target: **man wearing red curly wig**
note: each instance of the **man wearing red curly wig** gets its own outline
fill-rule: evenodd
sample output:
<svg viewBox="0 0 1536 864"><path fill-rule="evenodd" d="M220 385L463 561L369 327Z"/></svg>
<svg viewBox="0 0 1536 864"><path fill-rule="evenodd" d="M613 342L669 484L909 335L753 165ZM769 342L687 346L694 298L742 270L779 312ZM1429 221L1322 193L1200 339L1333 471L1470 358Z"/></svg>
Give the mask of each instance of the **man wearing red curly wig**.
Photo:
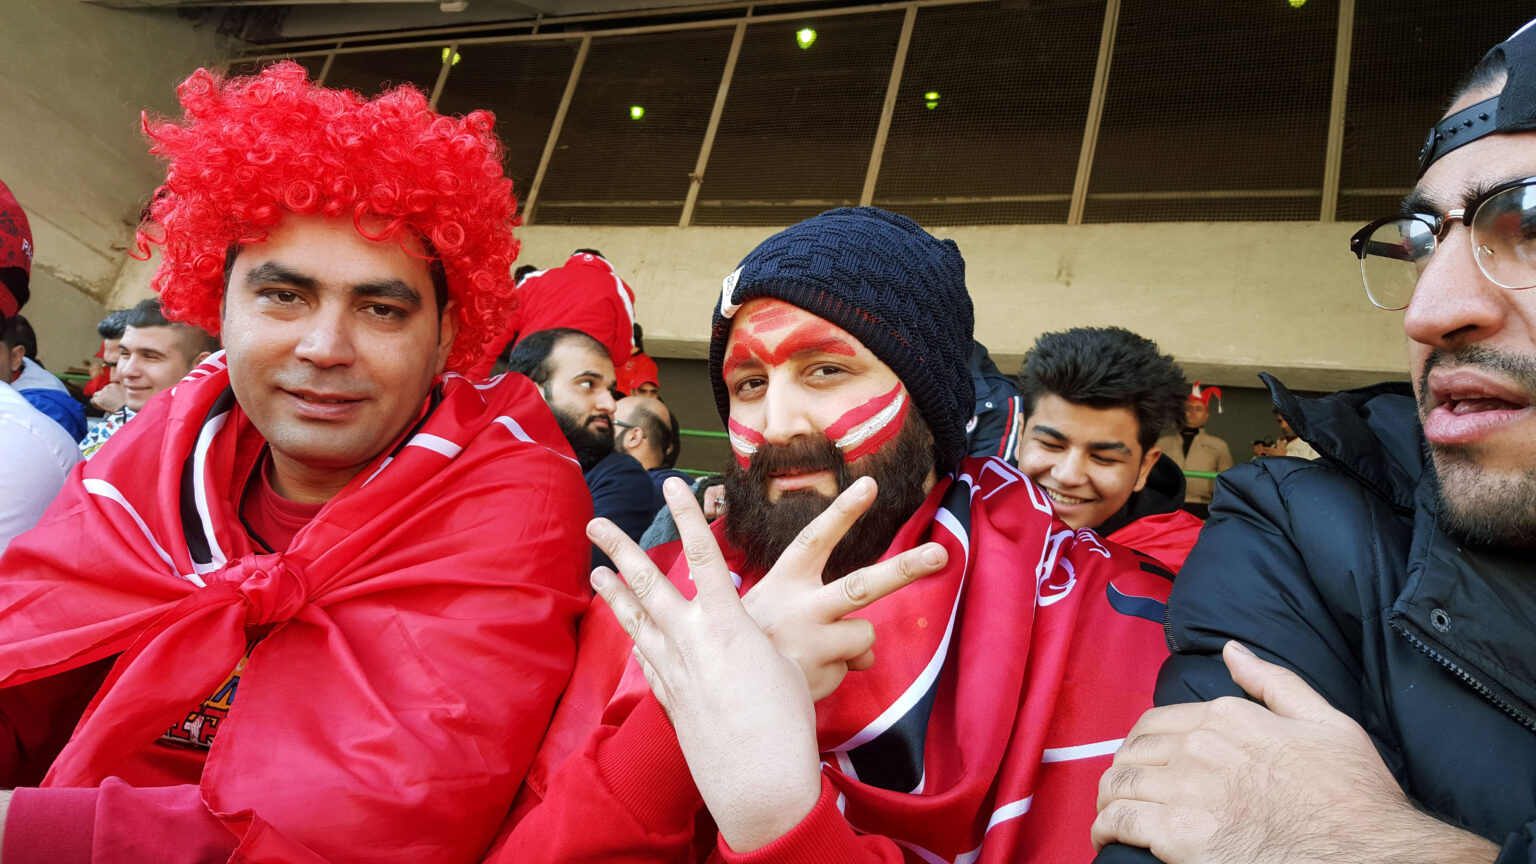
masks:
<svg viewBox="0 0 1536 864"><path fill-rule="evenodd" d="M200 69L179 88L185 118L144 121L154 151L170 164L139 242L164 246L156 281L167 315L221 334L226 348L149 403L118 444L73 475L37 529L13 541L0 564L0 775L17 790L0 804L5 864L33 861L472 861L488 844L536 749L573 663L575 622L584 608L589 502L578 468L535 386L517 375L478 384L454 372L476 361L512 306L513 200L489 114L436 116L418 91L404 87L371 100L310 85L296 64L279 64L252 78L223 79Z"/></svg>

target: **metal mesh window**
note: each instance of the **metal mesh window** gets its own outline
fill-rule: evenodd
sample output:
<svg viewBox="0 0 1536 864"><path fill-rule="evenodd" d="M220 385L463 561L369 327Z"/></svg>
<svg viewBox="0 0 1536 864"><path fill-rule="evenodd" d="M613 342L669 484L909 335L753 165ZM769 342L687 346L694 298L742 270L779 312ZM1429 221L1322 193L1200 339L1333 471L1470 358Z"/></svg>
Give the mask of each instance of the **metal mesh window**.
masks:
<svg viewBox="0 0 1536 864"><path fill-rule="evenodd" d="M922 8L918 11L873 202L929 225L1065 223L1090 99L1104 10L1103 1L1072 4L987 3Z"/></svg>
<svg viewBox="0 0 1536 864"><path fill-rule="evenodd" d="M533 213L538 224L665 225L679 222L730 44L730 28L711 29L593 39Z"/></svg>
<svg viewBox="0 0 1536 864"><path fill-rule="evenodd" d="M692 221L693 225L778 225L791 223L832 207L859 203L902 24L901 11L752 24L748 25Z"/></svg>
<svg viewBox="0 0 1536 864"><path fill-rule="evenodd" d="M1338 220L1363 222L1392 213L1416 181L1417 155L1429 128L1441 115L1455 87L1490 47L1505 39L1531 17L1530 0L1480 0L1475 4L1446 3L1441 0L1357 0L1342 163Z"/></svg>
<svg viewBox="0 0 1536 864"><path fill-rule="evenodd" d="M1088 222L1254 220L1317 220L1321 206L1338 12L1337 0L1309 0L1299 7L1283 2L1234 2L1230 0L1123 0L1085 212Z"/></svg>
<svg viewBox="0 0 1536 864"><path fill-rule="evenodd" d="M325 83L327 87L351 89L370 97L399 85L410 84L428 95L432 92L443 65L447 46L440 44L383 51L337 54L326 77Z"/></svg>
<svg viewBox="0 0 1536 864"><path fill-rule="evenodd" d="M576 55L578 42L561 42L461 45L458 59L452 66L436 107L441 113L458 116L480 109L491 110L496 116L495 132L505 145L504 170L513 181L520 204L527 197Z"/></svg>

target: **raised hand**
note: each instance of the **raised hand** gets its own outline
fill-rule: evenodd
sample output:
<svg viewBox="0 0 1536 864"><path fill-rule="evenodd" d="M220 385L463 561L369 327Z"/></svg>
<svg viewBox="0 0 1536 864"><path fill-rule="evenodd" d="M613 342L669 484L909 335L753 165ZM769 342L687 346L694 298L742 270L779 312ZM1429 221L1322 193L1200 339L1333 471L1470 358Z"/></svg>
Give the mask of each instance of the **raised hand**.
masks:
<svg viewBox="0 0 1536 864"><path fill-rule="evenodd" d="M1489 841L1439 822L1414 808L1380 758L1366 732L1353 719L1335 709L1290 670L1262 660L1235 641L1227 643L1223 656L1234 681L1263 705L1232 697L1156 708L1141 716L1101 779L1092 839L1097 849L1113 841L1147 848L1167 864L1206 862L1493 862L1499 850Z"/></svg>
<svg viewBox="0 0 1536 864"><path fill-rule="evenodd" d="M846 673L850 661L863 662L874 639L869 624L840 618L943 564L943 558L907 555L850 575L852 589L821 585L820 573L830 551L874 496L873 480L859 480L805 530L749 597L767 584L770 590L755 604L777 634L773 642L738 597L724 559L695 501L680 480L668 480L663 490L677 524L697 595L686 601L640 549L607 520L593 520L587 533L626 575L623 581L605 567L593 571L592 582L632 639L648 683L668 714L701 795L730 847L739 852L758 848L784 834L809 812L820 794L820 779L811 684L829 693Z"/></svg>
<svg viewBox="0 0 1536 864"><path fill-rule="evenodd" d="M817 702L835 690L850 669L867 669L873 662L874 627L864 619L846 617L919 578L936 572L947 563L947 552L939 543L929 543L853 572L829 584L823 584L822 573L830 551L874 501L877 490L875 481L866 477L855 482L797 536L766 576L742 598L749 615L769 636L778 651L798 663Z"/></svg>

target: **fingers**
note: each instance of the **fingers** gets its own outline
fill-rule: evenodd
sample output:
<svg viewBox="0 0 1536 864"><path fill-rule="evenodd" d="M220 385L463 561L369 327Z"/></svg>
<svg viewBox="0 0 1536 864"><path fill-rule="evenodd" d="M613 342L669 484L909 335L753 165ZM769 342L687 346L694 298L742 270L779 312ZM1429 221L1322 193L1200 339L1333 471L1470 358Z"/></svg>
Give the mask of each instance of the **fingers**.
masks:
<svg viewBox="0 0 1536 864"><path fill-rule="evenodd" d="M669 478L663 485L664 497L677 525L683 549L692 577L701 597L705 594L719 600L727 595L736 598L736 589L729 577L729 569L706 520L687 484L679 478Z"/></svg>
<svg viewBox="0 0 1536 864"><path fill-rule="evenodd" d="M587 534L590 540L606 553L624 575L625 593L633 597L648 617L656 619L663 628L683 612L686 602L671 583L642 550L608 519L598 518L588 523ZM593 572L593 587L602 593L597 584L597 571ZM624 621L619 609L615 606L614 611ZM614 606L609 597L604 594L604 599ZM632 638L636 635L626 627Z"/></svg>
<svg viewBox="0 0 1536 864"><path fill-rule="evenodd" d="M1126 738L1114 755L1113 765L1126 765L1158 766L1167 765L1179 750L1180 741L1185 740L1183 736L1162 734L1133 734Z"/></svg>
<svg viewBox="0 0 1536 864"><path fill-rule="evenodd" d="M1252 697L1263 703L1269 710L1282 717L1313 722L1331 722L1341 715L1297 675L1285 668L1261 659L1245 646L1235 641L1228 641L1223 650L1223 658L1234 681Z"/></svg>
<svg viewBox="0 0 1536 864"><path fill-rule="evenodd" d="M818 582L826 561L832 550L853 524L873 503L877 489L875 481L868 477L861 477L840 494L830 506L802 529L771 570L768 578L782 573L804 579L813 576Z"/></svg>
<svg viewBox="0 0 1536 864"><path fill-rule="evenodd" d="M873 662L872 648L875 642L875 633L873 625L869 621L858 618L849 618L832 623L824 628L823 637L826 641L827 656L835 660L847 662L850 666L852 661L860 657L869 657L869 663Z"/></svg>
<svg viewBox="0 0 1536 864"><path fill-rule="evenodd" d="M850 671L865 671L873 667L875 659L873 650L869 650L858 656L847 661L847 666Z"/></svg>
<svg viewBox="0 0 1536 864"><path fill-rule="evenodd" d="M948 562L948 552L939 543L928 543L852 573L822 588L819 593L818 607L828 620L836 619L863 608L920 578L939 572Z"/></svg>
<svg viewBox="0 0 1536 864"><path fill-rule="evenodd" d="M1120 799L1164 804L1165 769L1157 766L1125 765L1118 764L1105 771L1100 780L1096 808L1102 810L1112 802Z"/></svg>
<svg viewBox="0 0 1536 864"><path fill-rule="evenodd" d="M1153 708L1143 713L1127 735L1126 740L1132 740L1139 736L1157 734L1165 735L1186 733L1198 728L1208 720L1212 703L1195 702L1176 704ZM1246 701L1234 698L1233 701Z"/></svg>
<svg viewBox="0 0 1536 864"><path fill-rule="evenodd" d="M637 658L643 660L648 656L659 656L665 645L665 638L644 605L630 588L610 568L598 567L592 571L590 580L594 589L610 607L620 625L635 644L634 648Z"/></svg>
<svg viewBox="0 0 1536 864"><path fill-rule="evenodd" d="M1154 820L1159 805L1148 802L1123 799L1117 799L1100 810L1092 825L1091 837L1096 853L1109 843L1119 843L1146 848L1152 847L1153 835L1147 828Z"/></svg>

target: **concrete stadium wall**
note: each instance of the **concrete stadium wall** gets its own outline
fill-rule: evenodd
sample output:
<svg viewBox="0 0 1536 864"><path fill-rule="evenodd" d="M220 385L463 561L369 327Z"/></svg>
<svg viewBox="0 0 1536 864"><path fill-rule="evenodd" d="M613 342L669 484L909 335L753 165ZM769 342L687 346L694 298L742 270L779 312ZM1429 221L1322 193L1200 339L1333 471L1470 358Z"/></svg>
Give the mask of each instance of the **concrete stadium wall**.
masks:
<svg viewBox="0 0 1536 864"><path fill-rule="evenodd" d="M123 280L132 228L161 175L140 134L139 111L173 112L177 107L173 88L190 70L227 56L232 46L207 27L197 27L173 13L112 10L72 0L6 0L0 43L0 175L27 212L36 249L32 280L32 298L24 312L38 332L41 360L56 371L81 362L99 345L93 327L119 294L136 298L139 292ZM134 281L142 277L142 267L128 273Z"/></svg>
<svg viewBox="0 0 1536 864"><path fill-rule="evenodd" d="M1379 311L1367 303L1348 244L1353 224L1277 223L1176 223L930 228L937 235L955 239L967 262L967 278L977 313L977 335L1004 371L1017 371L1023 353L1041 333L1081 325L1118 325L1140 332L1174 355L1190 377L1225 386L1257 387L1257 371L1272 371L1296 389L1330 390L1404 377L1406 359L1401 313ZM600 248L637 292L637 313L650 353L657 357L696 358L706 356L709 314L722 280L772 228L599 228L530 226L523 229L520 262L555 267L576 247Z"/></svg>

